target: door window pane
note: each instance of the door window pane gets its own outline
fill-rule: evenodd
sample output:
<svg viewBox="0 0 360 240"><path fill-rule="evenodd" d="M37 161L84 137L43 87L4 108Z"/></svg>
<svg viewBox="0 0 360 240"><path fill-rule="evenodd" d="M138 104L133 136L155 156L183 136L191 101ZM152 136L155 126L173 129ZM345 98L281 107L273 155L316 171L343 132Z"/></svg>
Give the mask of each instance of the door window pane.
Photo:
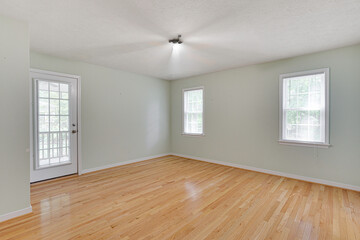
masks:
<svg viewBox="0 0 360 240"><path fill-rule="evenodd" d="M50 116L50 130L51 132L55 132L59 131L60 127L59 128L60 123L59 120L59 116Z"/></svg>
<svg viewBox="0 0 360 240"><path fill-rule="evenodd" d="M48 132L49 130L49 116L39 116L38 118L39 132Z"/></svg>
<svg viewBox="0 0 360 240"><path fill-rule="evenodd" d="M59 115L59 102L60 104L59 100L55 99L50 99L50 115Z"/></svg>
<svg viewBox="0 0 360 240"><path fill-rule="evenodd" d="M65 84L60 84L60 95L61 99L68 99L69 97L69 85Z"/></svg>
<svg viewBox="0 0 360 240"><path fill-rule="evenodd" d="M69 97L69 84L41 81L37 81L37 103L38 109L37 122L38 126L37 145L37 162L39 167L45 167L53 165L66 163L71 161L70 156L70 137L69 128L70 118L69 111L70 113Z"/></svg>
<svg viewBox="0 0 360 240"><path fill-rule="evenodd" d="M69 115L69 101L67 100L60 100L60 114L63 115Z"/></svg>
<svg viewBox="0 0 360 240"><path fill-rule="evenodd" d="M60 119L60 131L68 131L69 129L69 117L67 116L61 116Z"/></svg>
<svg viewBox="0 0 360 240"><path fill-rule="evenodd" d="M49 99L39 99L39 114L42 115L49 115Z"/></svg>

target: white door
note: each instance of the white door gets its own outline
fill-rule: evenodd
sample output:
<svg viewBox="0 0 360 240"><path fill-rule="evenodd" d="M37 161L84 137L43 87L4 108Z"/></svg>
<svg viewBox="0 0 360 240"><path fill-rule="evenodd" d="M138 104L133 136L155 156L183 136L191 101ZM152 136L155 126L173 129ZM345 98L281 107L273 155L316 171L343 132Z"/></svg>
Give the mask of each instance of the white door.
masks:
<svg viewBox="0 0 360 240"><path fill-rule="evenodd" d="M78 122L77 121L77 101L78 90L77 92L78 79L70 76L50 73L43 71L31 71L30 73L32 84L32 142L32 156L30 173L32 182L40 181L76 173L78 172L77 141L78 136L77 131Z"/></svg>

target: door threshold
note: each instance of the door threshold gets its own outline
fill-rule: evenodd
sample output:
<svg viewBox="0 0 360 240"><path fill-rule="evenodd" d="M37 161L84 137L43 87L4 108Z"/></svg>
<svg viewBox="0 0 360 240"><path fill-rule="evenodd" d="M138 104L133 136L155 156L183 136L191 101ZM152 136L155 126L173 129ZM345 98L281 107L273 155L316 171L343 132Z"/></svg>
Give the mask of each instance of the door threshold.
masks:
<svg viewBox="0 0 360 240"><path fill-rule="evenodd" d="M51 178L43 180L32 182L29 184L33 184L44 183L51 182L59 180L62 180L73 177L78 176L78 173L73 173L75 174L70 174L62 176Z"/></svg>

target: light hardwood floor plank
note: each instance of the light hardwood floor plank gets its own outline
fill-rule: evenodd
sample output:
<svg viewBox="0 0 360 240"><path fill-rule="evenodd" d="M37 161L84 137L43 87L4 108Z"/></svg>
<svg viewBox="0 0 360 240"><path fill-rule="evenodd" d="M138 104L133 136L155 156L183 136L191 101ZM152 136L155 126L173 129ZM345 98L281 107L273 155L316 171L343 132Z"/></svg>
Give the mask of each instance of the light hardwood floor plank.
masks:
<svg viewBox="0 0 360 240"><path fill-rule="evenodd" d="M0 239L149 239L352 239L360 239L360 193L352 191L229 167L173 156L167 156L90 173L80 176L70 176L31 185L31 199L33 213L0 223Z"/></svg>

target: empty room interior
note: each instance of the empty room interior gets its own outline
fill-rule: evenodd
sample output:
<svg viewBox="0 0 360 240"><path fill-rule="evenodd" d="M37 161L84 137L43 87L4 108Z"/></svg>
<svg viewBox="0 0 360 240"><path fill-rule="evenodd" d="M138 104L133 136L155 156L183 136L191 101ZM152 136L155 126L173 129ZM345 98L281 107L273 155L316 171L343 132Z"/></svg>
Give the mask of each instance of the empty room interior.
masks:
<svg viewBox="0 0 360 240"><path fill-rule="evenodd" d="M0 0L0 240L135 239L227 240L252 239L360 239L360 0L331 1L327 0L109 0Z"/></svg>

